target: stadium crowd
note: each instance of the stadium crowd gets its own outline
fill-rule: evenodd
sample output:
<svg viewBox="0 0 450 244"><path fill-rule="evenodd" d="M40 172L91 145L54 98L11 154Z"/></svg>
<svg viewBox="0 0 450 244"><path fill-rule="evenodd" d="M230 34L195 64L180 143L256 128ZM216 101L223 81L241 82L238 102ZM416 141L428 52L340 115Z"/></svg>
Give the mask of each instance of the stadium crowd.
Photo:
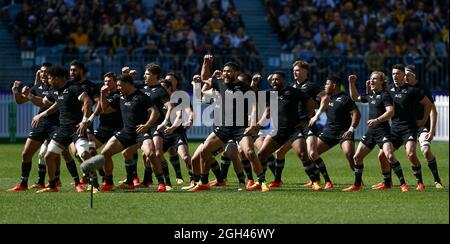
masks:
<svg viewBox="0 0 450 244"><path fill-rule="evenodd" d="M232 1L220 0L177 1L163 0L157 1L154 7L146 11L141 1L136 0L116 1L94 1L54 0L44 3L37 1L27 1L22 5L22 9L14 19L9 20L15 37L19 41L21 49L34 49L42 47L62 47L63 57L63 63L76 59L87 61L113 60L118 58L125 57L130 61L137 61L143 64L153 61L160 61L158 57L175 54L187 57L176 62L189 67L189 76L200 68L201 56L210 52L218 55L251 56L257 55L258 51L250 38L245 32L245 27L240 15Z"/></svg>
<svg viewBox="0 0 450 244"><path fill-rule="evenodd" d="M436 71L445 65L440 58L448 56L449 33L448 18L448 1L421 1L401 0L379 1L333 0L296 1L291 0L264 0L268 18L274 32L278 33L284 50L294 53L294 59L302 59L312 63L318 63L317 67L324 67L319 58L336 57L340 59L344 56L356 61L349 64L360 70L359 64L366 65L368 70L382 70L388 72L391 65L398 62L413 64L425 74L425 70L430 71L430 77L420 76L421 80L427 79L434 85L436 77ZM385 58L398 57L393 61L387 64ZM337 66L343 60L336 60L336 64L330 64L331 67ZM338 70L345 67L334 67Z"/></svg>

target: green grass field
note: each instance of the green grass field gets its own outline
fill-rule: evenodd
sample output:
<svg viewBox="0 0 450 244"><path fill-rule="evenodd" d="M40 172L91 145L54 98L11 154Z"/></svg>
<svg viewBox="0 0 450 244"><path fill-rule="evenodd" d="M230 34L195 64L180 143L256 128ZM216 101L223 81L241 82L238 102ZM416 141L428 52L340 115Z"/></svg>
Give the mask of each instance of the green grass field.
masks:
<svg viewBox="0 0 450 244"><path fill-rule="evenodd" d="M71 179L64 164L61 168L63 185L59 193L45 194L38 194L34 191L11 193L5 191L16 184L20 177L20 169L22 144L0 144L0 223L180 223L184 224L191 223L231 224L248 223L379 223L449 223L449 181L448 177L449 165L449 143L433 143L433 151L437 157L440 174L446 189L440 190L435 189L432 176L422 155L418 155L423 165L423 172L426 189L422 192L415 192L415 182L410 165L402 151L396 153L402 165L408 182L411 187L411 192L403 193L399 190L397 177L393 175L395 188L385 191L373 191L369 186L383 180L376 159L376 153L372 152L365 162L364 179L367 186L361 192L341 192L342 187L350 185L353 181L353 174L349 169L341 151L337 148L325 153L323 157L335 186L334 190L318 192L302 187L307 178L299 162L290 151L288 155L283 178L285 183L282 188L274 189L269 193L237 191L237 180L231 166L229 174L229 184L224 188L216 188L207 192L188 193L181 190L181 186L175 186L173 192L155 193L155 186L149 189L138 189L134 192L118 190L112 193L97 193L94 197L94 209L90 209L90 193L76 193L74 187L70 185ZM115 157L115 181L124 178L124 164L120 157ZM37 178L37 167L35 158L30 178L30 184ZM142 160L139 160L139 176L143 174ZM273 180L273 175L269 171L266 176L269 181ZM198 143L190 143L191 151L195 149ZM183 164L183 177L187 180L187 173ZM174 174L172 170L172 177L174 182ZM211 173L210 180L214 180Z"/></svg>

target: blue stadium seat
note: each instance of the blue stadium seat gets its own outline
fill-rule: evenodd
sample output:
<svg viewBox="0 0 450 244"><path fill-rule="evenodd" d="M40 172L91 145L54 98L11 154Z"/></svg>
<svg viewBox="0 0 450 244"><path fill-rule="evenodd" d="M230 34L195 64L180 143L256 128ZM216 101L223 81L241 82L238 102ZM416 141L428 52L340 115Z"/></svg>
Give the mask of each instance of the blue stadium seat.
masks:
<svg viewBox="0 0 450 244"><path fill-rule="evenodd" d="M85 65L88 70L88 78L91 80L101 80L102 78L103 71L102 70L102 63L97 61L88 61L90 62L86 62Z"/></svg>

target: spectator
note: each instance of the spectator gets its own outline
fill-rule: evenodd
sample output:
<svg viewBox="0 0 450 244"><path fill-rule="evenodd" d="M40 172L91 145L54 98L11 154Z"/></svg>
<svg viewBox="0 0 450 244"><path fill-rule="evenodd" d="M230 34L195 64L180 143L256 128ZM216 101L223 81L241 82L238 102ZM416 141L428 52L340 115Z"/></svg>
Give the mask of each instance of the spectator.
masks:
<svg viewBox="0 0 450 244"><path fill-rule="evenodd" d="M72 61L73 60L78 60L79 58L79 51L77 47L75 46L75 42L73 39L69 39L68 43L67 41L67 46L64 48L62 58L62 63L63 65L68 63Z"/></svg>
<svg viewBox="0 0 450 244"><path fill-rule="evenodd" d="M70 38L74 40L75 44L75 47L79 49L86 49L89 42L89 38L87 34L84 31L84 30L83 26L78 26L77 29L77 31L70 34Z"/></svg>
<svg viewBox="0 0 450 244"><path fill-rule="evenodd" d="M144 13L141 13L140 17L136 19L133 23L138 35L137 42L141 42L145 37L145 36L147 33L148 28L152 26L153 24L153 22L149 19L147 17Z"/></svg>

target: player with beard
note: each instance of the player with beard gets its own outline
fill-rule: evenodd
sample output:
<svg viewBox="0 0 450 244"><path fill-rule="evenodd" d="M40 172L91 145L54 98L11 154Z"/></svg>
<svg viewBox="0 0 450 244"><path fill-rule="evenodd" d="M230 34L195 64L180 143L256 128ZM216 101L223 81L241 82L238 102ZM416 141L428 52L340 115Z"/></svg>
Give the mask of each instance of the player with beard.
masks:
<svg viewBox="0 0 450 244"><path fill-rule="evenodd" d="M42 119L42 121L35 127L31 131L24 146L24 149L22 155L22 174L20 184L8 190L9 192L20 191L37 188L44 188L45 186L46 163L44 158L50 139L56 131L59 125L58 112ZM35 85L31 88L24 86L22 94L18 90L21 85L21 81L15 81L12 89L16 103L20 105L29 101L40 108L39 113L44 111L49 107L43 104L42 99L49 94L51 86L48 82L48 78L47 69L53 65L49 63L43 63L37 72L36 75ZM39 148L40 147L38 162L38 181L28 188L28 178L31 167L31 161L33 156ZM60 185L60 160L58 160L57 169L55 173L55 177L58 185ZM63 150L63 155L67 162L74 162L67 150Z"/></svg>
<svg viewBox="0 0 450 244"><path fill-rule="evenodd" d="M103 145L107 143L112 136L123 128L122 116L121 115L120 110L103 111L98 102L98 107L101 108L95 111L100 112L99 121L98 127L94 130L93 139L95 142L95 149L98 149ZM104 86L107 86L106 93L106 98L108 102L112 102L113 98L121 93L117 89L117 78L116 74L112 72L109 72L104 75ZM104 171L100 170L102 173ZM96 153L94 149L95 155ZM91 154L92 156L92 149ZM101 180L104 181L105 179Z"/></svg>
<svg viewBox="0 0 450 244"><path fill-rule="evenodd" d="M92 114L88 119L91 124L87 131L87 135L89 142L89 150L92 156L96 155L96 149L94 132L93 127L93 122L96 116L100 115L99 99L100 91L98 85L87 79L86 75L87 71L83 63L77 60L73 60L70 65L70 77L71 81L79 85L82 90L87 94L96 106ZM88 184L87 176L83 174L83 178L81 181L82 184ZM74 145L72 145L72 150L76 156L76 149ZM102 169L98 169L101 176L104 176L104 173ZM81 164L82 159L79 159ZM96 175L94 179L97 180Z"/></svg>
<svg viewBox="0 0 450 244"><path fill-rule="evenodd" d="M332 148L339 143L352 170L354 166L354 159L353 159L355 151L354 140L354 129L358 126L361 116L359 111L355 104L348 95L341 91L340 87L342 83L340 77L333 76L326 80L325 93L329 96L329 100L322 99L321 103L324 101L329 101L326 107L327 125L320 135L317 144L317 153L312 154L312 159L315 162L319 162L323 161L320 156L322 154Z"/></svg>
<svg viewBox="0 0 450 244"><path fill-rule="evenodd" d="M283 146L287 142L297 137L298 133L303 130L308 123L314 112L314 101L307 94L296 88L287 85L285 72L277 71L272 74L271 83L272 91L267 91L266 98L266 107L265 111L267 117L263 116L257 124L255 128L260 129L268 117L273 119L276 115L278 120L278 125L273 125L272 130L268 136L266 136L259 152L259 158L261 162L268 162L270 155ZM271 111L270 104L272 98L269 96L276 91L277 95L278 111ZM300 143L293 143L292 148L300 160L303 148L300 148ZM301 107L302 111L299 111L299 107ZM305 118L301 116L306 115Z"/></svg>
<svg viewBox="0 0 450 244"><path fill-rule="evenodd" d="M37 192L57 192L58 190L55 175L57 164L60 153L72 143L76 146L77 152L83 160L90 158L88 143L87 139L84 135L90 123L88 119L91 113L91 106L92 102L88 95L77 85L66 80L67 71L64 67L58 66L53 66L48 69L49 82L52 87L53 91L43 99L43 103L48 106L53 103L51 107L33 118L33 126L37 125L41 119L58 110L60 111L59 118L60 126L58 130L53 136L49 144L45 159L47 166L49 178L49 187L43 189ZM80 184L73 172L77 172L76 166L72 164L69 170L74 178L77 189L81 193L84 189L79 189Z"/></svg>
<svg viewBox="0 0 450 244"><path fill-rule="evenodd" d="M149 159L155 155L150 155L149 150L143 144L145 135L151 127L154 127L159 115L159 111L148 96L135 87L133 78L128 75L122 75L117 78L117 88L120 93L115 95L109 103L107 99L108 86L103 86L101 90L101 97L100 101L102 110L107 113L116 110L120 110L124 127L112 137L106 144L101 153L105 158L104 170L106 179L101 188L102 191L110 191L114 189L113 176L113 165L112 156L127 149L132 154L136 152L138 146L143 150L143 154ZM134 190L134 185L133 180L134 176L133 159L125 161L127 181L118 188ZM154 165L150 165L151 161L144 160L145 167L154 167L159 184L157 191L163 193L166 189L164 182L164 178L160 166L158 169L158 164Z"/></svg>
<svg viewBox="0 0 450 244"><path fill-rule="evenodd" d="M230 62L225 64L222 73L222 79L211 78L204 81L207 86L216 90L220 93L221 105L221 118L220 125L216 125L214 132L210 134L204 143L201 152L200 162L201 170L201 181L193 188L188 190L192 192L211 189L208 182L209 170L209 165L208 163L214 152L230 140L234 140L238 142L244 153L249 160L258 178L258 182L253 185L251 189L254 190L260 189L264 192L271 191L265 181L265 176L260 162L254 151L253 144L253 139L251 134L253 126L249 127L248 116L252 111L252 118L256 117L254 113L256 109L255 104L249 104L248 99L244 99L244 109L243 118L242 125L237 122L237 117L235 100L233 99L232 106L233 110L229 111L231 105L226 103L226 96L234 96L236 92L244 94L249 91L251 92L251 88L246 84L237 80L239 68L235 63ZM212 56L210 60L204 60L211 63L202 67L209 69L209 66L212 62ZM229 121L229 114L226 113L233 113L233 121ZM202 73L202 77L206 75ZM248 105L250 105L251 112Z"/></svg>
<svg viewBox="0 0 450 244"><path fill-rule="evenodd" d="M444 188L440 179L438 170L437 165L436 159L431 150L431 143L435 135L437 119L437 112L432 95L431 91L427 88L417 81L416 76L415 68L412 64L405 67L406 73L406 82L410 85L421 90L424 94L430 101L432 105L430 116L430 119L426 122L424 127L419 129L417 135L421 148L421 152L428 162L428 165L432 173L434 178L435 188L440 189ZM416 117L419 121L422 117L423 119L424 108L421 104L416 109Z"/></svg>
<svg viewBox="0 0 450 244"><path fill-rule="evenodd" d="M333 188L333 185L327 171L325 164L320 158L316 161L311 160L317 153L317 142L318 130L315 122L318 118L317 115L312 118L310 124L308 120L308 125L303 127L305 128L298 133L296 137L291 139L276 152L275 175L275 180L271 182L270 187L279 187L282 185L281 176L284 166L286 153L291 149L292 144L296 144L296 147L301 149L300 157L305 171L310 178L310 180L303 186L311 187L318 190L318 185L320 185L320 180L316 181L317 185L313 185L313 179L318 178L319 171L323 176L325 180L325 189L329 189ZM308 63L305 61L296 61L292 66L293 70L294 82L293 87L301 90L309 96L315 101L318 97L322 97L321 90L318 84L315 82L308 80L308 76L310 68ZM299 106L299 112L303 113L301 116L303 119L307 116L304 113L305 109ZM318 102L315 102L315 108L318 108ZM310 175L312 171L315 176Z"/></svg>

